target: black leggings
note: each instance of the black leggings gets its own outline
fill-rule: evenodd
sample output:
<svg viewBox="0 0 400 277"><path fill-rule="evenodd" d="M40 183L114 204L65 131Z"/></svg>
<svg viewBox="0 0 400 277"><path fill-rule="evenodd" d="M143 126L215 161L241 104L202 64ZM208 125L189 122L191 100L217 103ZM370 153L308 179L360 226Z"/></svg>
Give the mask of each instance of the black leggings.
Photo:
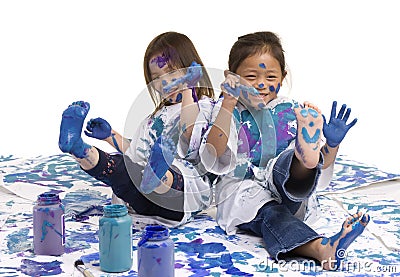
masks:
<svg viewBox="0 0 400 277"><path fill-rule="evenodd" d="M129 157L118 154L111 155L97 148L99 155L99 159L98 163L93 169L84 171L98 180L105 183L111 187L115 195L127 203L139 214L151 216L159 216L169 220L180 221L184 217L183 206L184 200L183 193L183 176L174 170L171 170L174 176L174 183L171 190L164 194L158 194L154 192L146 195L142 194L138 188L141 182L142 178L143 167L131 161Z"/></svg>

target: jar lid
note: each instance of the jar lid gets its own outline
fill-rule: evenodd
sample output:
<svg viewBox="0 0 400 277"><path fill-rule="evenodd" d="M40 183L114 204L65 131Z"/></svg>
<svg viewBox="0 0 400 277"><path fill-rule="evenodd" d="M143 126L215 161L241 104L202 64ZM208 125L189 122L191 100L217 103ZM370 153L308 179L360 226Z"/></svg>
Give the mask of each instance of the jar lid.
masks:
<svg viewBox="0 0 400 277"><path fill-rule="evenodd" d="M41 203L48 204L59 203L60 201L59 195L55 193L47 192L45 193L43 193L38 196L37 201Z"/></svg>
<svg viewBox="0 0 400 277"><path fill-rule="evenodd" d="M160 225L147 225L144 231L140 241L139 240L138 247L139 247L149 240L163 240L168 238L169 236L169 231L167 227Z"/></svg>
<svg viewBox="0 0 400 277"><path fill-rule="evenodd" d="M119 204L109 204L111 205L106 205L103 207L104 213L105 216L110 217L117 217L126 215L128 212L127 208L125 205Z"/></svg>

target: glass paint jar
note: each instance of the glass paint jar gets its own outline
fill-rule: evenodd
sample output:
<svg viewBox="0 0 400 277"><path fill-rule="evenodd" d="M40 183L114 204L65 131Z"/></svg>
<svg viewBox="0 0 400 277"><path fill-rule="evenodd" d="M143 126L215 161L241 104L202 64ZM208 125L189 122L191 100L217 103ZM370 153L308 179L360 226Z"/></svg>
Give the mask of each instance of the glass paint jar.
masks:
<svg viewBox="0 0 400 277"><path fill-rule="evenodd" d="M37 255L52 255L57 256L62 255L65 251L65 232L64 211L64 207L58 195L54 193L43 193L38 196L35 206L33 208L33 239L34 253Z"/></svg>
<svg viewBox="0 0 400 277"><path fill-rule="evenodd" d="M132 266L133 259L132 258L133 253L132 250L132 220L128 213L127 207L124 205L118 204L104 205L104 214L99 221L99 247L100 269L106 272L121 272L129 270Z"/></svg>
<svg viewBox="0 0 400 277"><path fill-rule="evenodd" d="M138 244L138 277L156 277L160 276L167 277L174 277L174 271L175 262L174 255L174 243L170 237L168 228L160 225L150 225L146 226L141 239Z"/></svg>

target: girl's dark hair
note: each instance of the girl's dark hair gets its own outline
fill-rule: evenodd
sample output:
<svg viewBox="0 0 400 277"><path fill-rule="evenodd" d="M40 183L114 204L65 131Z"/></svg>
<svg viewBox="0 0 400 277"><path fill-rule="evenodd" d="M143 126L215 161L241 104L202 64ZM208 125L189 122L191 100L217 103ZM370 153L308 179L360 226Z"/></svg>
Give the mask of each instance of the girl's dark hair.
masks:
<svg viewBox="0 0 400 277"><path fill-rule="evenodd" d="M284 51L281 44L280 38L275 34L271 32L254 32L256 33L247 34L243 36L239 37L232 47L229 56L229 62L228 60L229 71L235 73L242 62L247 58L256 54L261 54L268 53L275 58L279 62L282 74L282 76L286 76L286 65L285 60Z"/></svg>
<svg viewBox="0 0 400 277"><path fill-rule="evenodd" d="M145 80L147 85L152 81L149 66L150 59L156 55L168 57L168 66L172 69L188 68L194 60L203 67L204 65L193 43L186 35L175 32L165 32L154 38L149 44L146 50L143 63ZM198 99L199 99L204 95L212 98L214 97L214 93L211 82L207 73L203 71L203 77L201 78L199 87L195 88ZM148 86L151 98L156 107L153 114L159 110L165 103L161 99L160 94L150 86Z"/></svg>

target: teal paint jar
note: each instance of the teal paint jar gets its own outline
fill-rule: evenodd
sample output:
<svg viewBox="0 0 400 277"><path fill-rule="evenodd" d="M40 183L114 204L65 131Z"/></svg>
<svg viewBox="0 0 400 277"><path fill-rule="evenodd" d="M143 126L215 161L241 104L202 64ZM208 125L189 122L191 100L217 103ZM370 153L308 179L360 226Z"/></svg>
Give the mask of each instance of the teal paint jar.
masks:
<svg viewBox="0 0 400 277"><path fill-rule="evenodd" d="M104 216L99 221L99 246L100 268L102 271L109 272L122 272L131 269L132 265L132 220L128 213L126 205L112 204L104 206Z"/></svg>
<svg viewBox="0 0 400 277"><path fill-rule="evenodd" d="M142 237L138 244L138 277L157 277L161 276L166 277L173 277L175 264L174 253L174 243L170 237L168 228L160 225L148 225L143 232Z"/></svg>

